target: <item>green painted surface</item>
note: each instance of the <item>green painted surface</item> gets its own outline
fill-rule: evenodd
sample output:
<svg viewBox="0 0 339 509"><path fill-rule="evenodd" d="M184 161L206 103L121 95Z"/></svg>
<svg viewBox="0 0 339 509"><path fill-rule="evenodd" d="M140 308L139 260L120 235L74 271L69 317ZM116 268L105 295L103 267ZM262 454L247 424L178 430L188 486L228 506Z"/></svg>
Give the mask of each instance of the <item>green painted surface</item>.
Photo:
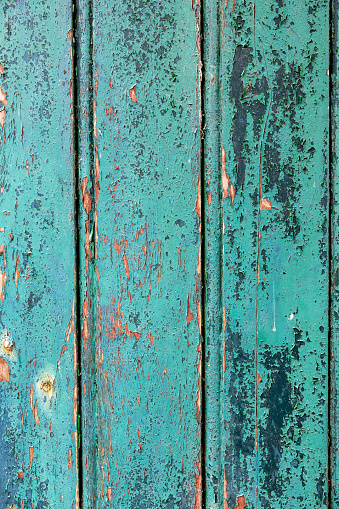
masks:
<svg viewBox="0 0 339 509"><path fill-rule="evenodd" d="M223 246L222 241L221 173L220 160L221 120L220 82L219 78L220 68L220 45L221 39L220 26L221 6L219 1L205 1L203 7L203 44L202 48L203 70L202 92L203 96L203 143L202 147L203 163L203 184L202 188L203 204L203 209L202 213L204 225L203 237L204 243L203 268L204 328L204 348L203 353L204 375L204 445L204 451L205 497L207 507L213 507L223 505L223 483L219 483L222 476L222 427L221 423L222 393L222 358L220 349L223 335L222 324L222 264Z"/></svg>
<svg viewBox="0 0 339 509"><path fill-rule="evenodd" d="M339 198L338 133L337 135L338 123L338 88L337 84L338 76L338 37L339 25L338 20L339 8L338 1L334 0L332 6L332 23L331 44L332 56L330 77L331 83L331 139L332 143L331 150L331 248L331 300L330 317L331 321L330 352L330 394L331 398L330 405L330 424L331 428L330 439L330 464L331 468L330 475L331 480L330 501L331 507L335 508L339 507L339 474L338 470L339 464L338 458L339 448L339 431L337 426L339 411L338 398L339 382L338 378L339 330L339 281L338 277L339 273L339 218L338 214Z"/></svg>
<svg viewBox="0 0 339 509"><path fill-rule="evenodd" d="M94 364L85 344L86 359L84 376L86 395L91 387L94 400L97 431L93 433L89 421L84 430L84 452L89 449L88 469L84 466L84 485L85 507L168 507L200 507L199 400L200 343L198 317L200 306L199 224L200 118L197 28L198 8L187 1L154 2L140 1L136 3L110 1L93 3L93 74L87 78L93 85L93 112L94 170L88 181L93 197L88 222L90 232L93 294L91 311L95 345L91 347L95 358Z"/></svg>
<svg viewBox="0 0 339 509"><path fill-rule="evenodd" d="M229 4L224 12L222 31L222 94L223 124L222 142L225 152L224 187L228 183L228 193L223 202L224 244L225 369L224 403L225 429L224 443L225 489L229 508L242 507L276 508L280 507L327 508L328 325L328 165L329 85L328 2L262 2ZM232 206L231 184L235 192Z"/></svg>
<svg viewBox="0 0 339 509"><path fill-rule="evenodd" d="M72 143L71 44L69 31L72 25L70 1L29 2L20 0L12 3L1 2L0 101L0 201L1 205L0 238L0 277L1 281L0 300L0 508L76 508L77 473L76 448L76 388L74 366L76 359L74 328L74 252Z"/></svg>
<svg viewBox="0 0 339 509"><path fill-rule="evenodd" d="M0 335L0 508L96 508L227 509L334 508L338 507L337 458L337 221L336 129L337 121L337 1L333 1L332 153L332 214L329 232L329 1L253 2L205 0L202 6L185 0L156 1L36 2L19 1L3 5L0 88ZM331 455L328 459L328 394L333 398L330 409ZM331 336L329 332L329 280L331 284ZM328 257L330 232L332 256L331 277Z"/></svg>
<svg viewBox="0 0 339 509"><path fill-rule="evenodd" d="M76 2L74 14L77 57L76 68L77 74L75 86L76 90L77 131L78 135L76 142L78 177L77 181L78 189L78 221L79 243L77 255L79 275L79 306L78 313L80 342L82 353L80 363L79 391L81 422L81 459L79 475L83 483L82 491L83 507L95 507L96 499L95 495L97 480L97 426L96 411L97 405L95 345L95 251L94 220L95 216L94 147L93 121L94 117L93 104L93 81L92 70L93 58L92 35L92 6L90 2L80 0Z"/></svg>

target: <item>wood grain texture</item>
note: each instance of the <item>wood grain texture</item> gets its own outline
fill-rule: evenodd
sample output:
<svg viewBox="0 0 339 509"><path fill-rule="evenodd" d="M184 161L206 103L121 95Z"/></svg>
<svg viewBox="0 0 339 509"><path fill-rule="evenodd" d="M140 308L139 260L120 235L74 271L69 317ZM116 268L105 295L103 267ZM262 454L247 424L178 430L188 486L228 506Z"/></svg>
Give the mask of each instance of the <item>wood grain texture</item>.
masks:
<svg viewBox="0 0 339 509"><path fill-rule="evenodd" d="M222 160L224 243L224 327L225 331L224 384L224 466L225 507L274 508L283 507L327 507L328 311L328 66L328 2L226 2L222 30L222 107L223 111Z"/></svg>
<svg viewBox="0 0 339 509"><path fill-rule="evenodd" d="M66 508L77 507L77 414L76 391L76 354L74 312L74 194L72 152L72 121L71 2L67 0L32 2L21 0L11 3L1 2L0 101L0 194L1 212L0 235L0 333L0 508Z"/></svg>
<svg viewBox="0 0 339 509"><path fill-rule="evenodd" d="M95 332L95 365L86 359L84 379L96 379L92 394L95 399L96 433L84 430L84 450L89 450L88 464L94 466L84 471L85 507L103 507L149 508L200 507L201 499L200 472L200 309L201 305L200 282L200 98L198 18L199 6L182 0L165 3L140 1L97 2L93 3L93 76L93 106L94 171L90 185L93 189L92 214L89 241L95 241L92 253L95 273L93 324ZM86 482L92 478L92 489Z"/></svg>

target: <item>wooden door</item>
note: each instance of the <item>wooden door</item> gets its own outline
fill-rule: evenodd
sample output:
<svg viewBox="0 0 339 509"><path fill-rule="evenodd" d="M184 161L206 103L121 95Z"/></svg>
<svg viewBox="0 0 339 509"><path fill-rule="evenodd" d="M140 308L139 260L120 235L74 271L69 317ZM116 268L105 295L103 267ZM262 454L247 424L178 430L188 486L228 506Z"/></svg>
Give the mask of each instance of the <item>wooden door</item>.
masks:
<svg viewBox="0 0 339 509"><path fill-rule="evenodd" d="M336 381L338 285L337 151L336 146L338 1L282 0L260 2L200 0L155 1L71 0L32 2L20 0L2 5L0 71L0 196L3 211L0 227L0 508L242 509L339 508L337 472L337 396Z"/></svg>

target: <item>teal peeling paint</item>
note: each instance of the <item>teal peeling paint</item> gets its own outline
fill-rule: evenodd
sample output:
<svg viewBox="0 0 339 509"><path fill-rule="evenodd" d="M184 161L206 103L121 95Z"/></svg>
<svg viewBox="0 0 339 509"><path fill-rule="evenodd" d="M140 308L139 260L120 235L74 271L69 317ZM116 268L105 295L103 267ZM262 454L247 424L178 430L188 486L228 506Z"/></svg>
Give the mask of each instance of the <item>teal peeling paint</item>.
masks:
<svg viewBox="0 0 339 509"><path fill-rule="evenodd" d="M241 495L250 507L327 507L328 315L328 74L328 1L317 2L259 3L246 5L236 1L234 11L230 4L223 13L222 76L223 133L222 142L225 152L225 171L236 188L232 207L229 193L223 201L224 241L225 369L224 410L225 421L224 458L228 507L235 507Z"/></svg>
<svg viewBox="0 0 339 509"><path fill-rule="evenodd" d="M218 1L204 2L203 11L203 33L202 50L204 76L203 81L203 130L204 134L203 143L203 163L204 181L202 191L203 195L204 247L204 300L205 304L204 315L204 327L205 407L205 427L204 431L205 443L205 471L206 479L205 486L206 506L210 508L219 507L223 504L222 432L222 428L220 420L222 404L222 357L220 349L223 332L222 327L222 259L223 249L222 242L221 187L220 143L221 107L220 84L219 76L220 72L220 25L221 7Z"/></svg>
<svg viewBox="0 0 339 509"><path fill-rule="evenodd" d="M199 255L200 240L197 204L199 174L200 104L197 40L199 8L188 2L171 2L161 5L157 2L93 4L93 74L83 73L79 90L93 82L93 173L87 172L88 183L83 196L83 207L88 209L83 221L82 270L86 273L86 256L92 289L88 320L82 330L85 357L84 376L86 395L92 390L91 401L84 396L85 405L95 404L97 418L94 444L92 422L86 418L83 448L90 453L88 470L84 467L84 493L87 507L92 507L94 498L98 507L187 507L200 506L199 463L199 381L200 345L198 315L201 305ZM89 322L93 325L87 339L86 332ZM90 246L86 248L86 227ZM92 333L96 343L91 346Z"/></svg>
<svg viewBox="0 0 339 509"><path fill-rule="evenodd" d="M333 507L339 507L338 462L339 440L337 423L338 419L338 343L339 331L338 326L339 322L338 311L339 298L338 291L338 265L339 259L338 252L339 240L338 217L338 187L339 183L338 162L338 144L337 137L338 115L338 89L337 85L338 67L338 2L334 1L332 7L332 20L333 18L331 47L332 53L331 71L330 78L332 87L331 106L331 122L332 120L331 131L332 151L330 155L332 164L331 181L331 246L332 250L331 255L331 313L330 317L331 321L330 362L330 394L331 398L330 405L330 423L331 427L330 442L330 463L331 495L330 500Z"/></svg>
<svg viewBox="0 0 339 509"><path fill-rule="evenodd" d="M9 4L2 3L1 71L0 75L2 119L0 153L1 252L0 363L2 374L8 364L9 382L4 378L0 383L0 507L34 507L67 508L74 507L77 483L76 464L76 418L73 414L74 406L73 390L75 386L74 360L73 285L74 260L72 142L72 98L70 94L71 66L71 42L68 36L71 25L70 1L33 2L20 1Z"/></svg>
<svg viewBox="0 0 339 509"><path fill-rule="evenodd" d="M333 153L332 267L329 275L329 83L329 2L276 2L204 1L202 5L185 0L127 2L123 1L42 3L22 1L3 5L0 93L0 350L0 508L179 508L236 509L321 508L338 506L336 417L337 295L336 54L333 63L332 149ZM331 283L331 456L328 460L328 346L329 276ZM337 40L337 1L333 3L333 49ZM328 476L332 479L328 500Z"/></svg>

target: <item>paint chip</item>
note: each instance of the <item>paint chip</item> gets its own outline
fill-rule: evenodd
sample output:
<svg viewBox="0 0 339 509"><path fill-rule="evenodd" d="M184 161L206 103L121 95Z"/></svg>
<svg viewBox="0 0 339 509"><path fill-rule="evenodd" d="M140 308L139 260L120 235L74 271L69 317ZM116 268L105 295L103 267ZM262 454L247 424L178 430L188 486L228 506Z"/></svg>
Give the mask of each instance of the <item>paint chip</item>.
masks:
<svg viewBox="0 0 339 509"><path fill-rule="evenodd" d="M87 188L88 181L88 177L84 177L81 185L82 195L82 201L84 209L85 210L87 215L90 213L92 206L92 200L89 192Z"/></svg>
<svg viewBox="0 0 339 509"><path fill-rule="evenodd" d="M189 297L188 296L187 303L187 315L186 317L187 327L193 318L193 314L190 309Z"/></svg>
<svg viewBox="0 0 339 509"><path fill-rule="evenodd" d="M3 104L5 107L7 104L7 98L6 100L7 93L3 92L2 88L1 87L0 85L0 100Z"/></svg>
<svg viewBox="0 0 339 509"><path fill-rule="evenodd" d="M37 425L39 425L39 419L37 411L37 403L35 400L34 414L34 418Z"/></svg>
<svg viewBox="0 0 339 509"><path fill-rule="evenodd" d="M261 200L260 205L260 211L265 210L271 210L272 208L271 202L265 197Z"/></svg>
<svg viewBox="0 0 339 509"><path fill-rule="evenodd" d="M197 194L196 207L196 211L199 218L199 231L200 229L201 211L201 187L200 180L198 180L197 185Z"/></svg>
<svg viewBox="0 0 339 509"><path fill-rule="evenodd" d="M4 107L0 112L0 124L3 129L4 126L5 118L6 114L6 110Z"/></svg>
<svg viewBox="0 0 339 509"><path fill-rule="evenodd" d="M137 102L136 89L136 85L130 89L129 92L130 97L132 101L133 102Z"/></svg>
<svg viewBox="0 0 339 509"><path fill-rule="evenodd" d="M113 488L108 487L107 489L107 493L106 495L108 500L111 506L112 489Z"/></svg>
<svg viewBox="0 0 339 509"><path fill-rule="evenodd" d="M235 189L234 185L231 183L230 187L230 191L231 205L233 208L233 204L236 192Z"/></svg>
<svg viewBox="0 0 339 509"><path fill-rule="evenodd" d="M224 147L222 147L222 182L223 194L223 198L226 199L229 192L231 201L231 205L233 208L233 204L236 192L235 187L231 182L231 181L226 171L226 156Z"/></svg>
<svg viewBox="0 0 339 509"><path fill-rule="evenodd" d="M222 181L223 193L223 197L224 199L227 198L228 193L228 189L230 182L230 180L228 175L226 172L226 161L225 150L223 146L222 149Z"/></svg>
<svg viewBox="0 0 339 509"><path fill-rule="evenodd" d="M15 273L14 278L16 287L18 290L18 284L20 273L20 272L17 267L16 265L15 269Z"/></svg>
<svg viewBox="0 0 339 509"><path fill-rule="evenodd" d="M130 275L129 270L127 258L125 253L122 258L123 258L124 266L126 272L126 276L127 282L130 278Z"/></svg>
<svg viewBox="0 0 339 509"><path fill-rule="evenodd" d="M13 340L11 336L8 332L7 329L2 335L2 341L3 349L6 354L11 354L13 350Z"/></svg>
<svg viewBox="0 0 339 509"><path fill-rule="evenodd" d="M9 366L5 359L1 358L0 359L0 382L4 381L9 382Z"/></svg>
<svg viewBox="0 0 339 509"><path fill-rule="evenodd" d="M34 395L33 384L31 384L30 391L30 402L31 410L33 413L34 409Z"/></svg>
<svg viewBox="0 0 339 509"><path fill-rule="evenodd" d="M29 447L29 461L30 467L32 467L33 457L33 447L31 447L33 446Z"/></svg>
<svg viewBox="0 0 339 509"><path fill-rule="evenodd" d="M237 497L237 500L238 504L235 509L243 509L246 505L247 507L246 501L245 503L245 498L242 494L242 496Z"/></svg>

